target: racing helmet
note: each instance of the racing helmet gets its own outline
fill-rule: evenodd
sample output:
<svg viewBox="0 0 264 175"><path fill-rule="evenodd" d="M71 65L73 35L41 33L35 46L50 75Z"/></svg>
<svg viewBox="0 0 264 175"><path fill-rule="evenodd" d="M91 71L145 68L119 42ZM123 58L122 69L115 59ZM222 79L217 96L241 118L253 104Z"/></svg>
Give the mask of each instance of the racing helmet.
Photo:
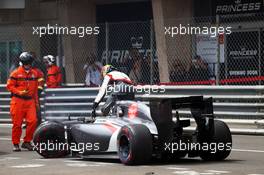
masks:
<svg viewBox="0 0 264 175"><path fill-rule="evenodd" d="M22 52L19 57L20 66L21 65L32 65L33 61L34 60L33 55L28 52Z"/></svg>
<svg viewBox="0 0 264 175"><path fill-rule="evenodd" d="M51 65L55 64L56 60L54 56L51 55L47 55L43 57L44 62L47 62L49 64L47 65Z"/></svg>
<svg viewBox="0 0 264 175"><path fill-rule="evenodd" d="M105 77L105 75L115 70L118 70L113 66L108 64L108 65L103 66L101 70L101 76L104 77Z"/></svg>

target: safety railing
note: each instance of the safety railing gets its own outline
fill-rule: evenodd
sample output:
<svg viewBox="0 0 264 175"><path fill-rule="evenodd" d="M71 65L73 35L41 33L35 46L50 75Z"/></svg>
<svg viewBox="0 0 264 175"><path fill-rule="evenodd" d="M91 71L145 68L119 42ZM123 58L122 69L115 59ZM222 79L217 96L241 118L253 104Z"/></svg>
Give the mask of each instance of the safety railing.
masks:
<svg viewBox="0 0 264 175"><path fill-rule="evenodd" d="M153 98L162 98L166 97L168 98L189 96L202 95L205 97L213 97L214 101L214 115L219 118L230 119L264 119L264 86L138 86L135 91L136 93L136 99L148 103L148 99ZM64 87L66 88L50 89L46 89L41 99L42 105L42 117L47 120L53 119L58 120L64 120L70 118L74 118L82 116L90 116L93 101L98 91L98 88L70 87ZM5 90L5 85L0 85L0 117L1 121L10 121L9 111L10 93ZM180 116L189 117L191 113L188 109L183 109L178 111ZM100 114L99 109L97 114Z"/></svg>
<svg viewBox="0 0 264 175"><path fill-rule="evenodd" d="M7 122L11 122L10 111L10 100L11 100L10 96L10 92L7 91L6 86L5 84L0 84L0 123L2 122L6 123ZM41 102L41 106L43 112L44 109L44 93L43 96L40 98ZM44 112L41 113L44 114Z"/></svg>

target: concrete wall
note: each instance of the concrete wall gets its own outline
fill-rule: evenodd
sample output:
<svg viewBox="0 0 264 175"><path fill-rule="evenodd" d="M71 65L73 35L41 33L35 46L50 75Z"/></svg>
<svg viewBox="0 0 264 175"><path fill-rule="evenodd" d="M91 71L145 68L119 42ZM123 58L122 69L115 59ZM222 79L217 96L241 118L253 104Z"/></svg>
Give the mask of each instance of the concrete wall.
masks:
<svg viewBox="0 0 264 175"><path fill-rule="evenodd" d="M84 82L85 72L83 72L83 65L88 62L87 57L90 53L95 51L96 44L96 40L95 36L86 36L81 38L76 35L69 35L64 37L63 38L63 42L65 59L66 71L66 77L67 83ZM96 19L96 7L94 3L90 1L82 0L72 0L64 4L60 4L59 11L59 20L60 24L67 26L84 26L82 27L90 26L94 26Z"/></svg>
<svg viewBox="0 0 264 175"><path fill-rule="evenodd" d="M58 7L58 4L54 1L48 1L48 2L36 0L26 0L25 7L23 11L23 18L21 23L17 29L19 34L21 35L21 38L23 42L23 49L36 52L37 55L41 60L40 55L40 37L36 35L32 35L33 31L32 27L35 27L43 25L52 24L56 24L58 19L57 11Z"/></svg>
<svg viewBox="0 0 264 175"><path fill-rule="evenodd" d="M163 0L164 16L165 22L165 26L177 26L181 25L186 26L191 23L190 18L194 17L193 16L193 0ZM187 66L190 62L192 57L192 36L188 35L177 35L173 37L173 38L169 36L166 37L167 45L168 60L172 64L168 64L170 65L170 69L171 71L174 67L174 63L180 63L187 67Z"/></svg>
<svg viewBox="0 0 264 175"><path fill-rule="evenodd" d="M186 0L184 1L180 0L162 0L162 2L163 14L158 14L160 13L153 11L154 21L154 23L159 23L159 21L155 21L155 15L163 15L164 22L164 26L168 27L171 26L178 26L181 24L186 26L191 22L187 20L193 17L193 0ZM169 64L169 70L164 72L170 72L174 67L174 63L179 62L183 63L186 67L191 60L192 54L192 37L187 35L178 35L173 37L167 36L166 37L166 43L167 59ZM160 35L164 35L164 31L158 34L156 33L156 37ZM157 25L163 25L161 24L156 24L155 27L155 31L157 32ZM157 42L157 47L162 47L158 45L158 40ZM151 1L154 2L155 0Z"/></svg>

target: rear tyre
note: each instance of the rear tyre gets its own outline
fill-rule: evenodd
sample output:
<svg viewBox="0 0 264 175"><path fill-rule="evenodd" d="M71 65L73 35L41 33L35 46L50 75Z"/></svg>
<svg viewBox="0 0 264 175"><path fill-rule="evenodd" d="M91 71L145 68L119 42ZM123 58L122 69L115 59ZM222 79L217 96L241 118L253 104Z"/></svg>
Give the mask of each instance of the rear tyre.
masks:
<svg viewBox="0 0 264 175"><path fill-rule="evenodd" d="M120 131L118 135L117 140L118 155L120 159L121 162L126 165L133 165L144 164L149 162L152 156L152 136L148 128L144 125L138 124L133 125L123 126Z"/></svg>
<svg viewBox="0 0 264 175"><path fill-rule="evenodd" d="M69 154L69 146L67 143L65 138L64 125L54 122L48 122L40 125L37 129L34 134L33 140L34 144L34 150L39 154L45 158L59 158L64 157Z"/></svg>
<svg viewBox="0 0 264 175"><path fill-rule="evenodd" d="M210 146L208 151L202 151L200 155L200 156L203 160L210 161L219 161L223 160L228 157L231 151L232 147L232 138L231 133L227 124L222 121L216 120L214 122L214 134L212 138L211 137L207 143Z"/></svg>

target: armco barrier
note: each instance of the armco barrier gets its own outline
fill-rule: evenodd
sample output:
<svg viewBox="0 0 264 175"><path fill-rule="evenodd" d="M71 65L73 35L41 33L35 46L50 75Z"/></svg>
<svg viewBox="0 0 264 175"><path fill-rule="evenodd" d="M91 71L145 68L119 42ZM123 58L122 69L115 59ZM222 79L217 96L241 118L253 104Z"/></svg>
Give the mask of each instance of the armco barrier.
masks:
<svg viewBox="0 0 264 175"><path fill-rule="evenodd" d="M159 86L159 88L151 86L143 86L137 87L136 96L137 100L144 101L147 103L148 99L153 98L161 98L168 97L168 98L189 96L198 95L202 95L205 97L213 97L214 101L214 113L216 117L230 119L264 119L264 86ZM67 87L69 88L47 89L45 91L45 95L41 98L42 102L42 114L45 119L66 119L70 116L72 118L83 116L89 116L91 113L91 109L92 103L98 91L98 88L85 88ZM6 90L4 85L0 85L0 119L3 121L10 121L9 112L10 95ZM190 111L186 110L180 110L179 112L180 116L186 117L190 116ZM152 91L148 91L152 88Z"/></svg>
<svg viewBox="0 0 264 175"><path fill-rule="evenodd" d="M2 122L6 123L7 122L11 122L10 115L10 103L11 97L10 99L10 94L6 89L6 85L0 84L0 123ZM44 108L44 103L43 105L44 99L45 98L41 97L41 106L43 110Z"/></svg>

